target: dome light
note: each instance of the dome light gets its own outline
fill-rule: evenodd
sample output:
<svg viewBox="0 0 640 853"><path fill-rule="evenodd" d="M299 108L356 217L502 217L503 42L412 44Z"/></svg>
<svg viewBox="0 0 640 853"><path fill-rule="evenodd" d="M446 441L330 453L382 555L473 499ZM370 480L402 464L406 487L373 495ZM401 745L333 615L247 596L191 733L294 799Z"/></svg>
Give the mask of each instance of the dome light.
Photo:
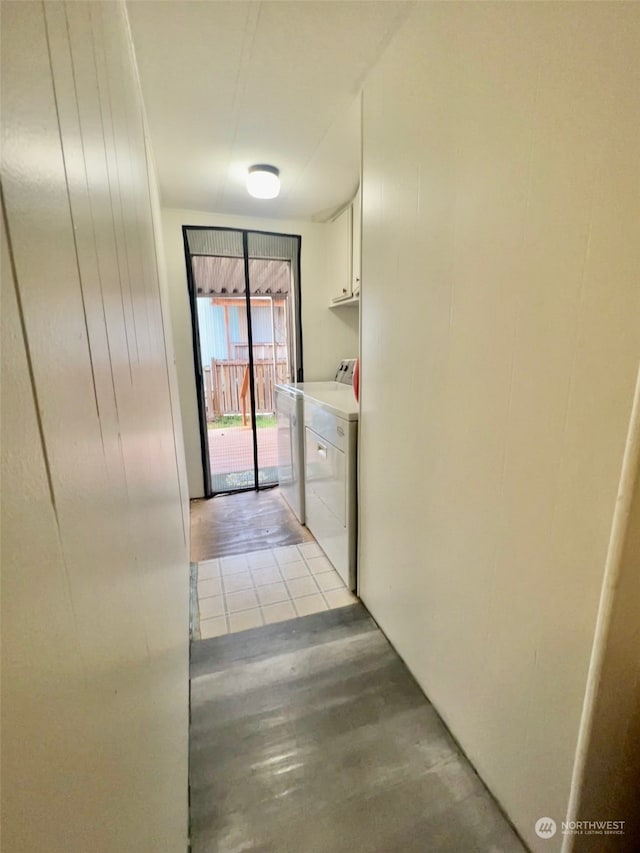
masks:
<svg viewBox="0 0 640 853"><path fill-rule="evenodd" d="M247 182L247 189L250 195L259 199L271 199L277 197L280 191L280 187L279 170L275 167L263 164L259 164L250 167L248 171Z"/></svg>

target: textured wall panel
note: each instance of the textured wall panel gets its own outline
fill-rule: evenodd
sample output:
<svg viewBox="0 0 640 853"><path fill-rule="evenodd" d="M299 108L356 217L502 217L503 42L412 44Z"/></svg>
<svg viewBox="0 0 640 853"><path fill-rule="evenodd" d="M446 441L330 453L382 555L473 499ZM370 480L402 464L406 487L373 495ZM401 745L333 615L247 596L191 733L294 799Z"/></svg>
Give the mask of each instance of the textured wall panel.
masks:
<svg viewBox="0 0 640 853"><path fill-rule="evenodd" d="M363 238L360 589L364 600L532 848L556 851L563 838L541 841L532 830L538 816L564 818L596 615L640 351L639 128L639 8L634 4L428 4L417 4L364 86Z"/></svg>
<svg viewBox="0 0 640 853"><path fill-rule="evenodd" d="M171 349L164 336L163 299L152 208L155 185L148 161L141 102L124 6L118 3L6 3L2 10L3 182L7 235L3 243L3 532L2 549L3 705L3 843L8 851L184 851L187 838L188 616L188 554L184 460L180 435L173 429L177 398Z"/></svg>

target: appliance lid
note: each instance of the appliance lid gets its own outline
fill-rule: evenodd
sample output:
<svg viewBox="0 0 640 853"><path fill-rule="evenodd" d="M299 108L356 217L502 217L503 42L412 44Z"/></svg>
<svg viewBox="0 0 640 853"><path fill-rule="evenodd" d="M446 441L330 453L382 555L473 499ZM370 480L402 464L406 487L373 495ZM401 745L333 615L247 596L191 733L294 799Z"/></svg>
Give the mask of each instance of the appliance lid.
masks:
<svg viewBox="0 0 640 853"><path fill-rule="evenodd" d="M302 390L300 386L293 383L283 383L281 384L276 384L275 389L276 393L278 393L289 396L293 397L302 395Z"/></svg>
<svg viewBox="0 0 640 853"><path fill-rule="evenodd" d="M339 418L349 421L359 421L359 408L350 385L345 386L339 383L333 383L334 388L311 387L330 383L305 383L304 396L305 404L308 402L319 406Z"/></svg>

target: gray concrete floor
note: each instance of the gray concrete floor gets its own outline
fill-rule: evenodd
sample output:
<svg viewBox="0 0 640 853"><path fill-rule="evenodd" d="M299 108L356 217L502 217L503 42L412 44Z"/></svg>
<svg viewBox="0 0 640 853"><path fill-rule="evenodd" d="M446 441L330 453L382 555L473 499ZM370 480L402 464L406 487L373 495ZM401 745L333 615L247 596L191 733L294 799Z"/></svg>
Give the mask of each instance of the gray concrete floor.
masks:
<svg viewBox="0 0 640 853"><path fill-rule="evenodd" d="M191 520L191 559L196 562L229 555L241 554L268 548L274 548L314 541L308 529L300 524L280 494L279 488L217 496L208 500L191 500L190 514Z"/></svg>
<svg viewBox="0 0 640 853"><path fill-rule="evenodd" d="M399 853L523 853L524 847L402 662L361 605L357 605L192 644L191 805L193 853Z"/></svg>

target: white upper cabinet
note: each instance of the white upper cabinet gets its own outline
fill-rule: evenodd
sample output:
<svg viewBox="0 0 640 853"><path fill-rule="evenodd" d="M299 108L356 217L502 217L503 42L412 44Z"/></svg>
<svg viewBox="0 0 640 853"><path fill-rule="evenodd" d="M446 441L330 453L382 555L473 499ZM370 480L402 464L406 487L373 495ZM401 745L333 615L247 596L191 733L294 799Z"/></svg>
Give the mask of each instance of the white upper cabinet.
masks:
<svg viewBox="0 0 640 853"><path fill-rule="evenodd" d="M328 225L327 272L336 299L348 298L351 294L351 223L352 213L350 205L334 220Z"/></svg>
<svg viewBox="0 0 640 853"><path fill-rule="evenodd" d="M353 200L329 226L328 255L328 273L334 285L334 297L331 303L331 307L357 304L360 295L361 273L361 195L359 189Z"/></svg>
<svg viewBox="0 0 640 853"><path fill-rule="evenodd" d="M360 292L361 278L361 241L362 233L361 202L361 190L360 186L351 206L352 216L351 257L351 292L353 296L359 296Z"/></svg>

